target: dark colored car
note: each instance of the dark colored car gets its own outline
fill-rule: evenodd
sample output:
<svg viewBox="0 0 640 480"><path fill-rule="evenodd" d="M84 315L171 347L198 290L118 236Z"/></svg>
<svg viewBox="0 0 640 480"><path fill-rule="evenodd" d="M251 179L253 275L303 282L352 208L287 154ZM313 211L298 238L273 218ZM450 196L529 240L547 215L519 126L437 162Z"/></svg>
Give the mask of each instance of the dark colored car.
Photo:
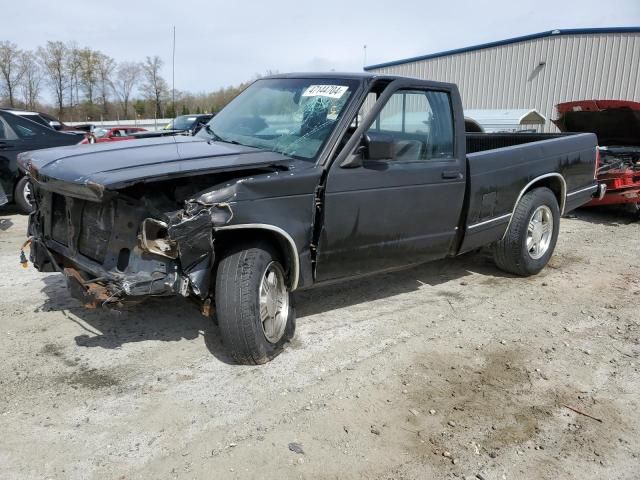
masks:
<svg viewBox="0 0 640 480"><path fill-rule="evenodd" d="M600 160L597 178L608 186L604 198L592 200L587 206L614 205L627 205L635 214L640 215L640 103L626 100L585 100L558 104L556 108L560 117L554 122L562 132L594 132L598 138Z"/></svg>
<svg viewBox="0 0 640 480"><path fill-rule="evenodd" d="M147 138L167 136L178 135L194 135L208 122L213 118L214 114L195 114L193 115L185 115L179 116L174 119L161 130L140 132L133 134L133 138Z"/></svg>
<svg viewBox="0 0 640 480"><path fill-rule="evenodd" d="M195 137L181 136L27 153L19 161L34 181L36 211L30 218L31 260L39 271L64 271L71 293L89 306L115 306L150 296L185 296L200 303L204 315L216 314L224 344L239 363L263 363L274 357L295 332L295 313L290 294L294 290L457 255L486 246L493 248L496 264L507 272L528 277L544 269L556 245L561 214L586 203L601 190L595 179L596 137L592 134L466 134L461 99L456 85L383 75L333 74L280 75L257 80L210 121Z"/></svg>
<svg viewBox="0 0 640 480"><path fill-rule="evenodd" d="M62 131L84 137L90 131L92 126L88 124L86 125L70 126L65 124L59 120L45 113L7 108L5 110L22 117L58 131Z"/></svg>
<svg viewBox="0 0 640 480"><path fill-rule="evenodd" d="M117 126L115 127L97 127L93 129L90 135L81 142L82 144L95 143L101 143L115 141L130 140L136 138L131 135L138 133L147 131L146 129L138 127L122 126Z"/></svg>
<svg viewBox="0 0 640 480"><path fill-rule="evenodd" d="M31 210L30 198L31 190L29 179L20 172L17 166L17 155L21 152L52 147L77 144L83 138L72 134L59 132L47 126L34 122L16 114L13 110L0 109L0 183L6 195L8 201L14 201L22 211L27 212Z"/></svg>

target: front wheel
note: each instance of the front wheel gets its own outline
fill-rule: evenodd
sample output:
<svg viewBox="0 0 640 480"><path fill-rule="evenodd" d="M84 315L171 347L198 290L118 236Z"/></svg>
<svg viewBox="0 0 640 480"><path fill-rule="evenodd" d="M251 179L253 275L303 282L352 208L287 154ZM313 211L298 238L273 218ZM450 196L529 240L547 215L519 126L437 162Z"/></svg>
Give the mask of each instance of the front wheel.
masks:
<svg viewBox="0 0 640 480"><path fill-rule="evenodd" d="M15 189L15 194L14 196L15 202L23 213L30 213L33 209L32 198L32 193L31 184L28 177L24 176L17 182Z"/></svg>
<svg viewBox="0 0 640 480"><path fill-rule="evenodd" d="M239 247L225 255L218 265L215 293L216 313L223 342L236 362L243 364L264 364L282 352L284 344L292 338L295 330L295 310L292 305L291 295L287 286L284 268L275 250L267 242Z"/></svg>
<svg viewBox="0 0 640 480"><path fill-rule="evenodd" d="M494 245L494 261L500 269L517 275L528 276L537 274L546 266L555 248L559 231L560 214L557 200L552 191L544 187L528 191L521 199L514 212L509 226L503 238Z"/></svg>

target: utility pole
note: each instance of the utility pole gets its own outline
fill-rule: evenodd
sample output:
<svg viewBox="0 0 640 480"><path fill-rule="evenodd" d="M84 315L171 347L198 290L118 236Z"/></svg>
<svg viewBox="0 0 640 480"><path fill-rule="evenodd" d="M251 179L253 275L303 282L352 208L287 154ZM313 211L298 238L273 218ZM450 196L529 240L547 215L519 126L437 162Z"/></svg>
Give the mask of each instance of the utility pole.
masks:
<svg viewBox="0 0 640 480"><path fill-rule="evenodd" d="M174 115L176 115L175 96L175 53L176 31L175 24L173 27L173 40L172 63L172 107Z"/></svg>
<svg viewBox="0 0 640 480"><path fill-rule="evenodd" d="M363 45L363 67L365 67L367 63L367 44Z"/></svg>

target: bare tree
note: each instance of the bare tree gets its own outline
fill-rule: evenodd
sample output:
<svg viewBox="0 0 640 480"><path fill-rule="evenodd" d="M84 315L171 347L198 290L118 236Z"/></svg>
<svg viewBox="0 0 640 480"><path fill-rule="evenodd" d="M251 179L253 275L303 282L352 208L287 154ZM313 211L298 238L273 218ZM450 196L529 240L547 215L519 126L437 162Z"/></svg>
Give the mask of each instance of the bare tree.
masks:
<svg viewBox="0 0 640 480"><path fill-rule="evenodd" d="M115 61L110 57L98 51L97 58L97 72L100 101L102 105L102 112L105 116L108 112L107 106L110 94L113 89L113 85L112 76L116 66Z"/></svg>
<svg viewBox="0 0 640 480"><path fill-rule="evenodd" d="M168 89L167 83L161 75L160 71L164 63L158 55L153 57L146 57L145 62L141 65L145 80L141 88L146 97L153 102L155 110L156 117L162 116L162 101L166 96Z"/></svg>
<svg viewBox="0 0 640 480"><path fill-rule="evenodd" d="M79 82L84 93L87 104L86 107L86 113L93 118L93 108L95 92L98 80L97 65L98 61L97 57L98 53L88 48L78 49Z"/></svg>
<svg viewBox="0 0 640 480"><path fill-rule="evenodd" d="M114 88L116 95L123 105L124 117L126 118L128 114L128 106L131 95L137 83L138 83L141 71L141 67L139 63L135 62L121 62L118 67L116 78L114 82Z"/></svg>
<svg viewBox="0 0 640 480"><path fill-rule="evenodd" d="M58 109L58 113L61 118L63 114L65 94L70 85L69 74L67 67L68 48L62 42L56 41L48 41L46 46L38 48L38 56L43 66L45 73L54 93Z"/></svg>
<svg viewBox="0 0 640 480"><path fill-rule="evenodd" d="M31 52L23 52L21 59L21 63L24 70L24 73L21 84L21 88L24 102L27 109L36 110L37 106L37 102L40 92L40 88L42 80L42 71L38 63L35 55Z"/></svg>
<svg viewBox="0 0 640 480"><path fill-rule="evenodd" d="M17 88L21 81L24 71L21 61L22 52L14 43L7 41L2 41L0 44L0 77L2 89L5 93L8 99L10 107L15 107L15 95Z"/></svg>
<svg viewBox="0 0 640 480"><path fill-rule="evenodd" d="M68 75L69 87L69 103L70 111L73 112L74 107L80 103L81 70L81 50L74 41L67 44L67 55L65 63L65 67Z"/></svg>

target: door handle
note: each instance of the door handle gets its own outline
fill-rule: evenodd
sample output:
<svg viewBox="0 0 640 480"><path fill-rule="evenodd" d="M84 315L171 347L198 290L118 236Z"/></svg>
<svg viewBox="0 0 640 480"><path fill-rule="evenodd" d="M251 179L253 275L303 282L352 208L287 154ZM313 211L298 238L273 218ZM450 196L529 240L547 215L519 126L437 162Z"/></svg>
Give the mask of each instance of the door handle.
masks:
<svg viewBox="0 0 640 480"><path fill-rule="evenodd" d="M443 171L441 175L442 179L462 179L462 174L458 171Z"/></svg>

